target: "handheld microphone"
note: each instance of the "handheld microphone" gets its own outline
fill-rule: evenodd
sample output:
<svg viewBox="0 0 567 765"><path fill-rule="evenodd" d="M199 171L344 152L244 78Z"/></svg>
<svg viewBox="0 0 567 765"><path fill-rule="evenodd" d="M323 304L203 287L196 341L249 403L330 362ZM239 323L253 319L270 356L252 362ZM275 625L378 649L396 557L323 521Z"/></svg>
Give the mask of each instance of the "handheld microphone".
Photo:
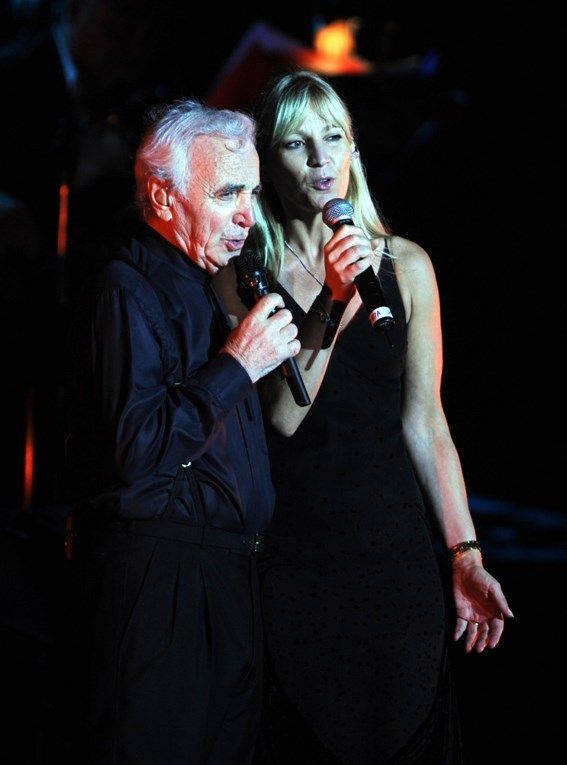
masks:
<svg viewBox="0 0 567 765"><path fill-rule="evenodd" d="M261 257L256 250L247 248L234 260L240 287L244 290L247 296L251 296L254 302L258 302L260 298L270 293L266 272L263 266ZM296 360L292 357L283 362L280 366L280 374L286 381L295 401L298 406L310 406L311 401L298 368ZM274 309L271 314L280 309Z"/></svg>
<svg viewBox="0 0 567 765"><path fill-rule="evenodd" d="M384 333L391 347L394 347L387 330L396 324L393 315L387 304L379 281L371 266L354 278L355 284L367 313L371 324L375 331ZM328 201L324 206L322 212L324 222L335 232L342 225L353 225L354 208L347 200L340 198L335 198Z"/></svg>

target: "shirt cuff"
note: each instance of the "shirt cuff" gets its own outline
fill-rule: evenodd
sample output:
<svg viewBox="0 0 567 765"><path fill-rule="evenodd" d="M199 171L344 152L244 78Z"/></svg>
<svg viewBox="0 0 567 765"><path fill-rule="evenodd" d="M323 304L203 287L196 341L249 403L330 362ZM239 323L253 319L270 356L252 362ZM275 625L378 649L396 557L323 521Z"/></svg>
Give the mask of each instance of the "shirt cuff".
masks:
<svg viewBox="0 0 567 765"><path fill-rule="evenodd" d="M207 363L198 373L199 384L207 388L211 395L218 401L220 406L227 412L253 390L252 380L244 368L231 354L222 352Z"/></svg>

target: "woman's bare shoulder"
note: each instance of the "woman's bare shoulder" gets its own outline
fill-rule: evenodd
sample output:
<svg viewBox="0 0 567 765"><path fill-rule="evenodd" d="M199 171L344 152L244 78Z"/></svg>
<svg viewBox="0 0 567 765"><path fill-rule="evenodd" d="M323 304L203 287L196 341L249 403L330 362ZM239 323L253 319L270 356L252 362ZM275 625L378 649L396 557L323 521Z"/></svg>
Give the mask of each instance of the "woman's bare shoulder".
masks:
<svg viewBox="0 0 567 765"><path fill-rule="evenodd" d="M389 251L392 256L396 273L399 277L403 278L411 283L415 282L421 283L425 280L426 282L435 281L434 269L430 256L424 248L415 242L400 236L390 236L376 241L383 242L380 247L383 251L383 243L387 242Z"/></svg>

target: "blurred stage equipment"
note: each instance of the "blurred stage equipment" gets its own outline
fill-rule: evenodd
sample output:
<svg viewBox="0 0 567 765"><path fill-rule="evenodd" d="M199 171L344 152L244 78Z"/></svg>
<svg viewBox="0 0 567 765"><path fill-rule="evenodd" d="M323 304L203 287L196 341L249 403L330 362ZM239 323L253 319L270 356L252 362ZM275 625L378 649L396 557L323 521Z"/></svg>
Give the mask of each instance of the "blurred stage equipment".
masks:
<svg viewBox="0 0 567 765"><path fill-rule="evenodd" d="M252 24L226 62L205 99L209 105L222 108L252 109L259 94L275 73L293 68L309 69L325 76L374 76L380 79L395 79L433 76L439 68L440 58L436 51L429 51L424 55L412 55L396 60L380 62L367 60L357 55L355 35L362 22L358 17L344 20L339 19L317 29L314 36L313 48L307 48L303 43L260 19Z"/></svg>
<svg viewBox="0 0 567 765"><path fill-rule="evenodd" d="M361 58L356 53L356 45L355 34L361 23L359 18L339 19L319 28L314 35L314 50L304 49L295 52L294 63L324 75L360 75L369 73L373 67L372 63Z"/></svg>

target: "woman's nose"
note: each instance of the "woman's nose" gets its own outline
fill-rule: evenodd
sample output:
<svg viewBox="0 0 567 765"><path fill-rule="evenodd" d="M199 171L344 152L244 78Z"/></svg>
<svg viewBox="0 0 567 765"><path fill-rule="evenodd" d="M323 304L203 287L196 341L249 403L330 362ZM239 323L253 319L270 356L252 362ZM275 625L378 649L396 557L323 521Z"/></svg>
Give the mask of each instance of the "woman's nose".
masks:
<svg viewBox="0 0 567 765"><path fill-rule="evenodd" d="M321 167L325 165L329 161L329 157L324 144L315 144L312 148L309 155L308 160L308 165L311 167Z"/></svg>

